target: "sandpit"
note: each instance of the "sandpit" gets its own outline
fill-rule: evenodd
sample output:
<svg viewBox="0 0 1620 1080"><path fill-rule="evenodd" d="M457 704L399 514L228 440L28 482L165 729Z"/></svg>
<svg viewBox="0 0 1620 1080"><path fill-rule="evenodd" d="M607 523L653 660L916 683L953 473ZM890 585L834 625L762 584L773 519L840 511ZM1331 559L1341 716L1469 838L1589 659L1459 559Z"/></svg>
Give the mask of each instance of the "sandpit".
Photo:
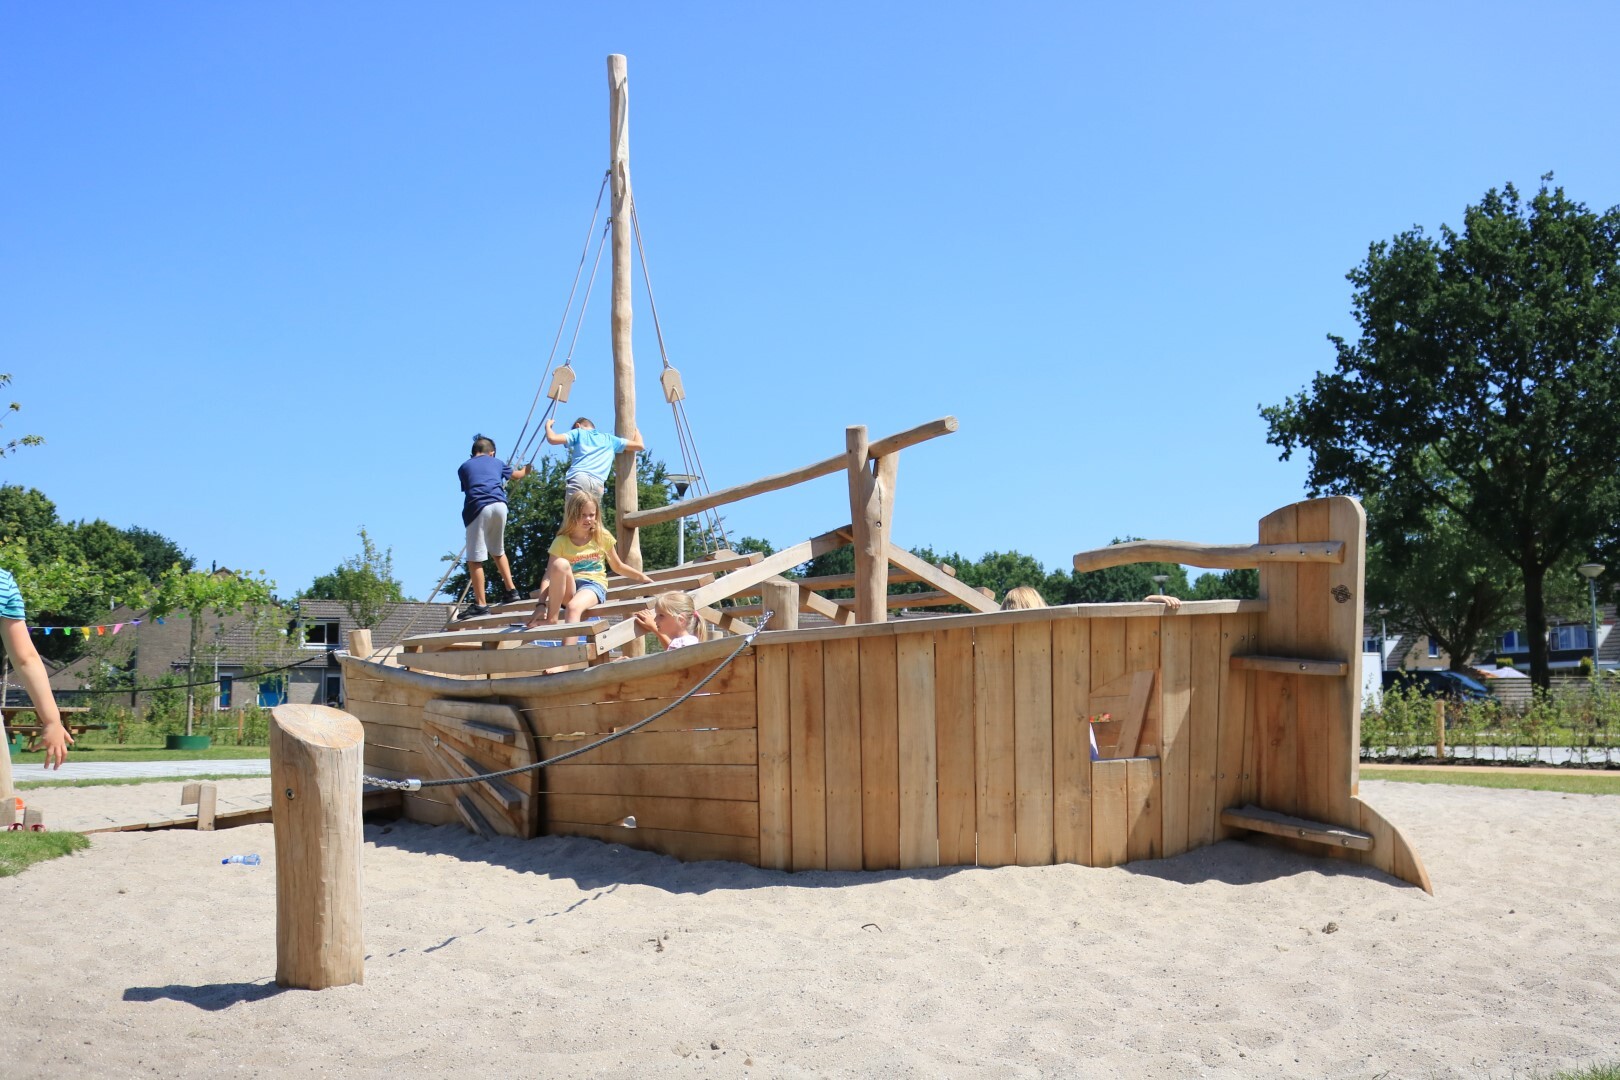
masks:
<svg viewBox="0 0 1620 1080"><path fill-rule="evenodd" d="M0 881L5 930L0 995L0 1059L6 1076L448 1076L452 1075L790 1077L827 1075L1497 1077L1620 1058L1620 797L1365 782L1362 793L1410 836L1433 875L1434 898L1364 868L1231 841L1171 859L1103 870L1065 866L866 874L773 872L727 863L692 864L587 840L483 841L453 827L367 826L365 857L367 983L318 993L276 989L272 827L97 835L90 850ZM129 788L28 793L60 817ZM266 856L259 870L220 866L224 855L255 850ZM148 796L177 802L178 785L158 785Z"/></svg>

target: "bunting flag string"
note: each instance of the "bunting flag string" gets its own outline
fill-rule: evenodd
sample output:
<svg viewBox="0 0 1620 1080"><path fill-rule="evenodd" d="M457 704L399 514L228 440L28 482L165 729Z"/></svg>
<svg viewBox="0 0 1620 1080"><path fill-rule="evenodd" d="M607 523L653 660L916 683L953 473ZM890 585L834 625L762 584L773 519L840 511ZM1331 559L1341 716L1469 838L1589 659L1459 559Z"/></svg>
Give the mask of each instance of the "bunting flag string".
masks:
<svg viewBox="0 0 1620 1080"><path fill-rule="evenodd" d="M84 626L28 626L29 632L36 632L46 636L56 633L68 636L79 634L87 638L93 635L104 636L110 633L116 635L126 627L140 627L145 620L141 619L131 619L119 623ZM160 616L153 620L156 624L164 625L166 620Z"/></svg>

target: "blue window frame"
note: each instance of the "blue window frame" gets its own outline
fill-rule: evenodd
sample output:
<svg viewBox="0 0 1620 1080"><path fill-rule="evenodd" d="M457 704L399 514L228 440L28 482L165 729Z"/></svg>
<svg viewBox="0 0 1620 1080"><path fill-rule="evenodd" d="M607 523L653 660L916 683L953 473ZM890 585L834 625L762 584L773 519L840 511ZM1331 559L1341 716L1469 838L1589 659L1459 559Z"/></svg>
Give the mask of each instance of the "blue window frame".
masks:
<svg viewBox="0 0 1620 1080"><path fill-rule="evenodd" d="M1527 645L1524 640L1524 634L1517 630L1511 630L1501 635L1498 641L1498 652L1528 652Z"/></svg>
<svg viewBox="0 0 1620 1080"><path fill-rule="evenodd" d="M286 682L282 676L274 676L259 680L257 703L261 708L268 708L286 703Z"/></svg>
<svg viewBox="0 0 1620 1080"><path fill-rule="evenodd" d="M1440 655L1440 647L1438 642L1429 637L1427 644L1427 656L1430 658L1438 658Z"/></svg>
<svg viewBox="0 0 1620 1080"><path fill-rule="evenodd" d="M222 675L219 679L219 690L218 709L222 711L231 709L234 676Z"/></svg>

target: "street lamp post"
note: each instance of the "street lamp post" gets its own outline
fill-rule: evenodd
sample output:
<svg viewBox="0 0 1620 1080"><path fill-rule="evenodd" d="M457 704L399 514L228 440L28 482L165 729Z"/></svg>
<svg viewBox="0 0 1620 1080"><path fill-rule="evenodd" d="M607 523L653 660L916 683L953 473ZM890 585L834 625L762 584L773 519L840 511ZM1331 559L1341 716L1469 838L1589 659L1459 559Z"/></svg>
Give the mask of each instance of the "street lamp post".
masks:
<svg viewBox="0 0 1620 1080"><path fill-rule="evenodd" d="M1379 646L1380 670L1384 670L1386 654L1387 630L1386 619L1388 612L1388 608L1380 607L1376 612L1380 619L1380 631L1378 640Z"/></svg>
<svg viewBox="0 0 1620 1080"><path fill-rule="evenodd" d="M1150 576L1157 586L1160 595L1164 595L1164 587L1170 576L1162 573Z"/></svg>
<svg viewBox="0 0 1620 1080"><path fill-rule="evenodd" d="M667 474L666 478L673 488L677 502L684 498L686 493L692 484L697 481L698 477L690 474ZM684 541L685 531L685 516L677 518L677 565L683 565L685 561Z"/></svg>
<svg viewBox="0 0 1620 1080"><path fill-rule="evenodd" d="M1604 572L1606 566L1594 562L1579 565L1576 570L1588 580L1591 616L1591 629L1590 642L1592 651L1593 671L1594 679L1598 674L1598 648L1599 620L1595 589L1595 579Z"/></svg>

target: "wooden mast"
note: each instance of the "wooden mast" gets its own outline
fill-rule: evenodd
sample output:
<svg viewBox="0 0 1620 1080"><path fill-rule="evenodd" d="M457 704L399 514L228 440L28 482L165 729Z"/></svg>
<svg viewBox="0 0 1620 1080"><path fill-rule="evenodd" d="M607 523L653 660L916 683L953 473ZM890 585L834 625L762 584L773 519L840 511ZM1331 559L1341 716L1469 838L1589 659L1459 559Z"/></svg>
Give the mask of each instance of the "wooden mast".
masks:
<svg viewBox="0 0 1620 1080"><path fill-rule="evenodd" d="M614 373L615 434L631 439L636 432L634 369L632 342L632 195L629 169L628 96L626 56L612 53L607 60L610 90L611 264L611 326ZM625 518L639 509L635 451L618 454L615 464L618 551L625 564L638 570L643 566L638 530L625 524ZM641 655L641 640L637 638L625 648L628 655Z"/></svg>

